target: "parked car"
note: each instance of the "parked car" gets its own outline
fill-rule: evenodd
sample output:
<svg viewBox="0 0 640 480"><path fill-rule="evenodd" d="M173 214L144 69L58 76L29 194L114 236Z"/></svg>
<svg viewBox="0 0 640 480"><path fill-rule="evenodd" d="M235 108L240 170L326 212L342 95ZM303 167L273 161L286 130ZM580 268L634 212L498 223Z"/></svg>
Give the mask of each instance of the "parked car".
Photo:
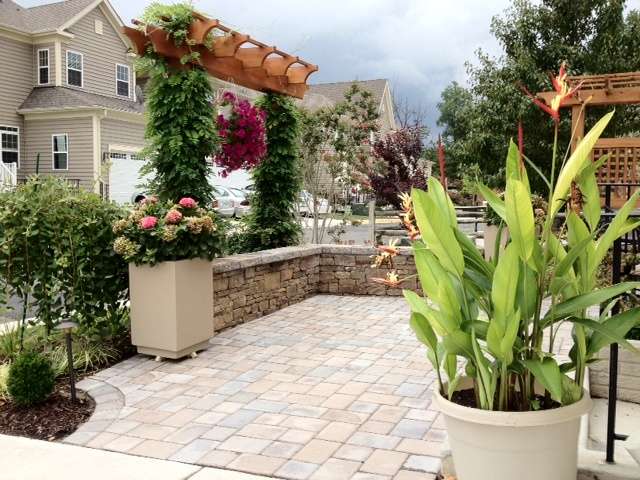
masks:
<svg viewBox="0 0 640 480"><path fill-rule="evenodd" d="M313 203L313 195L304 189L299 196L298 209L299 213L303 216L312 216L314 212ZM331 213L331 207L330 207L327 199L323 198L316 198L317 206L317 214L327 214Z"/></svg>
<svg viewBox="0 0 640 480"><path fill-rule="evenodd" d="M214 209L221 215L225 217L234 217L238 218L246 215L249 209L249 204L246 193L241 190L236 188L214 185Z"/></svg>

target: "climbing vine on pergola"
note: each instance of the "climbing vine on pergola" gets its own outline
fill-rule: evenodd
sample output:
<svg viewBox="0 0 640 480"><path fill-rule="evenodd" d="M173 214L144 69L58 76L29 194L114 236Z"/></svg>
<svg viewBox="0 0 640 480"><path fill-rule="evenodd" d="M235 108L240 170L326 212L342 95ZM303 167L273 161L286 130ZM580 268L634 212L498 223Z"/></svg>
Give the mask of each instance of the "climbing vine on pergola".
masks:
<svg viewBox="0 0 640 480"><path fill-rule="evenodd" d="M151 45L156 54L166 59L170 66L178 68L188 68L189 64L183 64L181 60L191 54L191 63L198 64L214 77L258 91L282 94L302 99L308 88L306 82L310 75L318 70L317 66L252 38L248 35L237 32L224 25L218 19L210 19L197 12L193 12L193 19L189 27L186 41L179 46L171 39L169 33L160 26L133 20L138 28L124 27L123 31L132 41L138 55L143 55Z"/></svg>

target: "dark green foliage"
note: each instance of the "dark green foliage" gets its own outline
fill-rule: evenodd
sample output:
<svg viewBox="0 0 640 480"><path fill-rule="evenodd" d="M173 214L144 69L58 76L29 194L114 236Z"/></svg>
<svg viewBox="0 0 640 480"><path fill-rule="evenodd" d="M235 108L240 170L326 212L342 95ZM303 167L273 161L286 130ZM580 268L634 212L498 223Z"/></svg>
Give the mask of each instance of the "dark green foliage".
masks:
<svg viewBox="0 0 640 480"><path fill-rule="evenodd" d="M214 123L214 111L211 101L213 94L207 74L199 68L183 70L165 70L160 68L153 71L150 81L147 106L148 116L146 135L149 144L146 171L154 175L150 184L151 191L156 192L163 201L175 201L183 197L192 197L205 206L212 198L212 188L207 177L211 174L211 168L205 159L215 151L218 144L218 139Z"/></svg>
<svg viewBox="0 0 640 480"><path fill-rule="evenodd" d="M267 146L268 150L267 157L251 172L256 190L251 203L252 207L243 251L255 251L298 244L301 234L301 230L295 215L295 208L301 188L301 177L298 144L299 114L293 102L289 97L271 93L263 96L256 104L266 112Z"/></svg>
<svg viewBox="0 0 640 480"><path fill-rule="evenodd" d="M24 406L31 406L44 402L53 391L55 380L54 372L50 361L44 356L38 353L30 352L19 355L11 365L9 371L7 382L7 390L12 399L17 405Z"/></svg>
<svg viewBox="0 0 640 480"><path fill-rule="evenodd" d="M73 188L62 179L53 177L33 177L13 191L0 194L0 279L19 297L28 297L35 315L49 331L64 314L74 312L74 320L79 321L83 327L109 330L109 325L118 315L127 296L128 281L127 264L111 249L115 236L111 228L113 222L124 215L123 210L115 204L103 201L98 195Z"/></svg>
<svg viewBox="0 0 640 480"><path fill-rule="evenodd" d="M503 49L503 55L495 59L480 50L477 60L468 65L469 89L453 83L442 94L439 124L444 127L449 173L456 174L458 164L478 163L485 174L498 174L507 150L509 139L517 136L518 121L522 120L524 131L524 149L528 157L548 175L550 168L552 136L548 133L553 122L522 93L520 86L524 84L532 93L550 89L548 73L557 71L562 61L567 61L570 75L610 73L640 70L640 14L635 10L625 12L626 1L620 0L544 0L538 3L527 0L514 0L506 12L492 20L492 31ZM618 106L614 118L603 137L618 136L640 130L640 109L636 106ZM570 109L561 111L560 145L568 145L570 133ZM587 108L586 127L587 131L606 109ZM536 175L531 175L532 186L540 193L546 189Z"/></svg>

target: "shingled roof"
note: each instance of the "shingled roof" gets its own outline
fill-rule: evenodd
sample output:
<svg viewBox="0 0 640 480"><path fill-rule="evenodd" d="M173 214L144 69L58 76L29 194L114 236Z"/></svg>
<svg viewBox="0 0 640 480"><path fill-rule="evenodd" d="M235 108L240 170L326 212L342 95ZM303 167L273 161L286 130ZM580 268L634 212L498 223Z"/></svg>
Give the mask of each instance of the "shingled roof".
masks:
<svg viewBox="0 0 640 480"><path fill-rule="evenodd" d="M344 95L354 83L362 89L367 90L372 93L374 98L379 104L382 100L388 80L384 79L375 79L371 80L339 82L318 84L311 84L302 106L312 109L318 108L318 105L325 106L327 101L331 104L336 104L344 100ZM326 101L321 101L323 96Z"/></svg>
<svg viewBox="0 0 640 480"><path fill-rule="evenodd" d="M11 0L0 0L0 25L22 32L32 34L51 32L55 31L90 5L96 0L69 0L53 3L31 7L23 7Z"/></svg>
<svg viewBox="0 0 640 480"><path fill-rule="evenodd" d="M39 87L33 89L18 111L22 113L47 110L58 110L72 108L104 108L126 112L142 114L144 110L143 105L139 103L101 95L64 87Z"/></svg>

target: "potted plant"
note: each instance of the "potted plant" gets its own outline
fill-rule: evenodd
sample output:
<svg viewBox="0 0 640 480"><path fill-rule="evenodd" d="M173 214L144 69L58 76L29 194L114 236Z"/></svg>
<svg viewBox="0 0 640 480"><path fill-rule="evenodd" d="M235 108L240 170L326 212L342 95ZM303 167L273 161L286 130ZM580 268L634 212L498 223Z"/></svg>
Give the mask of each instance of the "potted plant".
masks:
<svg viewBox="0 0 640 480"><path fill-rule="evenodd" d="M211 261L222 249L223 236L212 212L199 208L196 201L187 197L181 199L176 203L159 201L154 197L150 197L134 209L127 218L117 221L112 228L117 236L113 249L129 263L129 277L131 308L131 340L140 353L175 359L191 354L206 347L213 334L213 293Z"/></svg>
<svg viewBox="0 0 640 480"><path fill-rule="evenodd" d="M600 164L591 162L591 150L613 115L609 112L585 136L557 174L545 179L550 188L548 206L541 229L536 229L527 171L516 146L511 141L506 164L506 186L504 200L482 185L481 193L509 229L510 237L504 251L488 263L458 226L453 204L438 181L430 179L427 192L413 189L407 217L415 217L419 236L413 242L414 256L423 296L407 289L403 292L411 310L410 325L425 347L438 378L433 399L445 418L458 480L575 480L577 473L577 446L580 418L591 409L590 395L584 390L587 366L603 347L615 341L630 351L637 351L623 337L638 322L639 307L611 316L609 307L598 319L587 318L588 307L609 303L622 293L638 287L637 281L596 289L597 268L616 238L640 225L627 220L639 197L635 194L606 228L599 229L601 211L595 173ZM568 87L563 67L553 83L559 93L552 107L544 106L558 124L559 107L574 92ZM567 357L557 354L557 332L562 324L573 324L573 345ZM572 186L581 190L584 205L567 204ZM391 271L386 281L399 286L403 280ZM556 156L554 152L551 172L555 172Z"/></svg>

